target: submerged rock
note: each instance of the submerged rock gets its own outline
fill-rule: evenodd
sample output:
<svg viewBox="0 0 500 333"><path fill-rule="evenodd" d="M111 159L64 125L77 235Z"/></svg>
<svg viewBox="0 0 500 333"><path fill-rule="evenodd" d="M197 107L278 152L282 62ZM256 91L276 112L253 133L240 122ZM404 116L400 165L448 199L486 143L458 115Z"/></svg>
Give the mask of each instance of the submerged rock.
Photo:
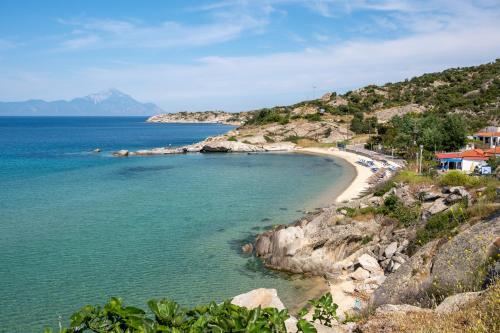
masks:
<svg viewBox="0 0 500 333"><path fill-rule="evenodd" d="M118 151L113 153L114 156L121 157L127 157L129 155L129 151L127 150L120 150Z"/></svg>

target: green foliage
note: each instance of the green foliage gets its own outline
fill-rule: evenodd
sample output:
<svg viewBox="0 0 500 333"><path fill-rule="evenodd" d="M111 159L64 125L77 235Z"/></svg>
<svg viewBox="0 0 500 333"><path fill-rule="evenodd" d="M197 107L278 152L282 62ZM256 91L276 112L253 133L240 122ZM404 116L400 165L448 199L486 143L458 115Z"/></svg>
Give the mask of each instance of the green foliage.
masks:
<svg viewBox="0 0 500 333"><path fill-rule="evenodd" d="M309 114L305 116L305 120L306 119L309 121L320 121L322 120L321 115L322 114L317 113L313 113L315 114Z"/></svg>
<svg viewBox="0 0 500 333"><path fill-rule="evenodd" d="M480 184L481 182L480 178L476 176L471 176L464 173L458 170L451 170L440 177L440 184L444 186L461 186L472 187Z"/></svg>
<svg viewBox="0 0 500 333"><path fill-rule="evenodd" d="M231 141L237 141L236 137L232 136L231 136L226 140Z"/></svg>
<svg viewBox="0 0 500 333"><path fill-rule="evenodd" d="M380 197L391 190L395 185L396 184L392 181L387 181L377 185L374 189L374 191L373 195L376 196Z"/></svg>
<svg viewBox="0 0 500 333"><path fill-rule="evenodd" d="M285 322L289 317L288 310L279 310L275 308L264 308L258 307L252 310L232 304L228 300L218 305L214 302L189 309L185 309L175 302L167 299L151 300L147 303L151 314L147 313L139 308L124 306L121 299L112 297L105 307L86 305L70 317L70 328L62 328L59 333L81 333L85 332L108 333L159 333L163 332L176 333L203 333L207 332L218 333L242 332L251 333L287 333ZM333 303L332 295L329 293L316 300L309 300L314 310L313 320L318 320L325 325L331 326L333 320L338 319L336 314L337 304ZM308 313L307 309L302 309L298 314L297 333L317 333L315 327L302 317ZM46 328L43 333L53 333L52 329Z"/></svg>
<svg viewBox="0 0 500 333"><path fill-rule="evenodd" d="M414 185L423 184L430 184L434 182L431 178L427 176L419 175L418 173L408 170L402 170L397 173L393 179L396 182L402 182L408 184Z"/></svg>
<svg viewBox="0 0 500 333"><path fill-rule="evenodd" d="M490 157L487 163L488 163L489 166L491 166L492 171L496 170L497 167L500 166L500 157L497 157L493 155L493 156Z"/></svg>
<svg viewBox="0 0 500 333"><path fill-rule="evenodd" d="M442 151L454 151L459 149L465 145L467 134L467 128L462 116L451 114L439 115L432 112L428 112L423 115L413 114L406 114L401 117L397 116L393 117L386 125L379 125L379 136L372 139L372 143L378 144L380 143L388 147L392 147L399 151L400 154L408 157L414 155L421 144L427 152Z"/></svg>
<svg viewBox="0 0 500 333"><path fill-rule="evenodd" d="M313 321L318 320L322 324L331 327L334 320L338 320L338 315L337 317L336 310L338 309L338 305L335 303L333 303L333 299L331 293L327 293L318 299L309 301L309 304L313 306L314 311L313 316Z"/></svg>
<svg viewBox="0 0 500 333"><path fill-rule="evenodd" d="M464 207L467 203L463 203L457 207L453 207L447 211L433 215L427 222L424 228L417 231L416 242L419 245L423 245L434 239L445 237L450 237L454 235L458 232L458 226L468 221L468 215Z"/></svg>
<svg viewBox="0 0 500 333"><path fill-rule="evenodd" d="M389 195L384 201L384 205L378 209L378 213L381 213L387 216L397 219L400 223L406 227L416 224L419 220L421 211L418 205L409 206L405 206L395 195Z"/></svg>
<svg viewBox="0 0 500 333"><path fill-rule="evenodd" d="M267 108L259 110L254 112L253 116L247 120L246 125L260 125L277 122L277 123L284 124L289 123L290 113L287 108L274 107L276 108Z"/></svg>
<svg viewBox="0 0 500 333"><path fill-rule="evenodd" d="M296 144L297 144L299 140L304 139L304 137L298 136L289 136L287 137L286 137L284 141L287 141L292 142Z"/></svg>
<svg viewBox="0 0 500 333"><path fill-rule="evenodd" d="M359 134L375 133L375 129L377 125L377 119L374 117L369 117L365 118L363 113L361 112L355 112L353 119L352 117L350 128L354 133Z"/></svg>

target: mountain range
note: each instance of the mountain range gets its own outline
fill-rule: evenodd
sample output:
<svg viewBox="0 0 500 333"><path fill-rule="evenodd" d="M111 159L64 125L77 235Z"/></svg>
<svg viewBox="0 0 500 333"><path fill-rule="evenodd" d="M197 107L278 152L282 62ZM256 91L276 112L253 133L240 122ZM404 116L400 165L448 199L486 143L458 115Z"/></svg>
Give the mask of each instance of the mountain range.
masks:
<svg viewBox="0 0 500 333"><path fill-rule="evenodd" d="M116 89L109 89L97 93L68 100L47 101L41 100L31 100L15 102L0 102L0 116L148 116L165 112L153 103L141 103L130 96Z"/></svg>

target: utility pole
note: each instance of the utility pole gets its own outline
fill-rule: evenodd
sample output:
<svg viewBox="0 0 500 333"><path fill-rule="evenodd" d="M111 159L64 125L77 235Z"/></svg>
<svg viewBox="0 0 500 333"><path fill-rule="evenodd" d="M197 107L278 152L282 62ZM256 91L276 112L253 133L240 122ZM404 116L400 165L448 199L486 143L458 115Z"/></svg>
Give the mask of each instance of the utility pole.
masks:
<svg viewBox="0 0 500 333"><path fill-rule="evenodd" d="M423 145L420 145L420 157L419 170L419 174L422 174L422 170L423 154Z"/></svg>

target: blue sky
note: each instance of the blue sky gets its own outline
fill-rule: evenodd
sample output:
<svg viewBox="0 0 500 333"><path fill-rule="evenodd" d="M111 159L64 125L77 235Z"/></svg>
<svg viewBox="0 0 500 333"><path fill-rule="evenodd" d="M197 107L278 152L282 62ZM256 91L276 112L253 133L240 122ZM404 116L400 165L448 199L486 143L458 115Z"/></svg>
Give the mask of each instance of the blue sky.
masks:
<svg viewBox="0 0 500 333"><path fill-rule="evenodd" d="M326 91L345 91L373 83L380 84L450 67L480 64L500 57L500 0L379 0L334 0L172 1L166 0L122 1L63 0L41 1L1 0L0 8L0 100L9 101L37 98L49 100L68 99L113 87L130 94L139 100L154 102L167 111L218 109L235 111L290 103L319 96Z"/></svg>

